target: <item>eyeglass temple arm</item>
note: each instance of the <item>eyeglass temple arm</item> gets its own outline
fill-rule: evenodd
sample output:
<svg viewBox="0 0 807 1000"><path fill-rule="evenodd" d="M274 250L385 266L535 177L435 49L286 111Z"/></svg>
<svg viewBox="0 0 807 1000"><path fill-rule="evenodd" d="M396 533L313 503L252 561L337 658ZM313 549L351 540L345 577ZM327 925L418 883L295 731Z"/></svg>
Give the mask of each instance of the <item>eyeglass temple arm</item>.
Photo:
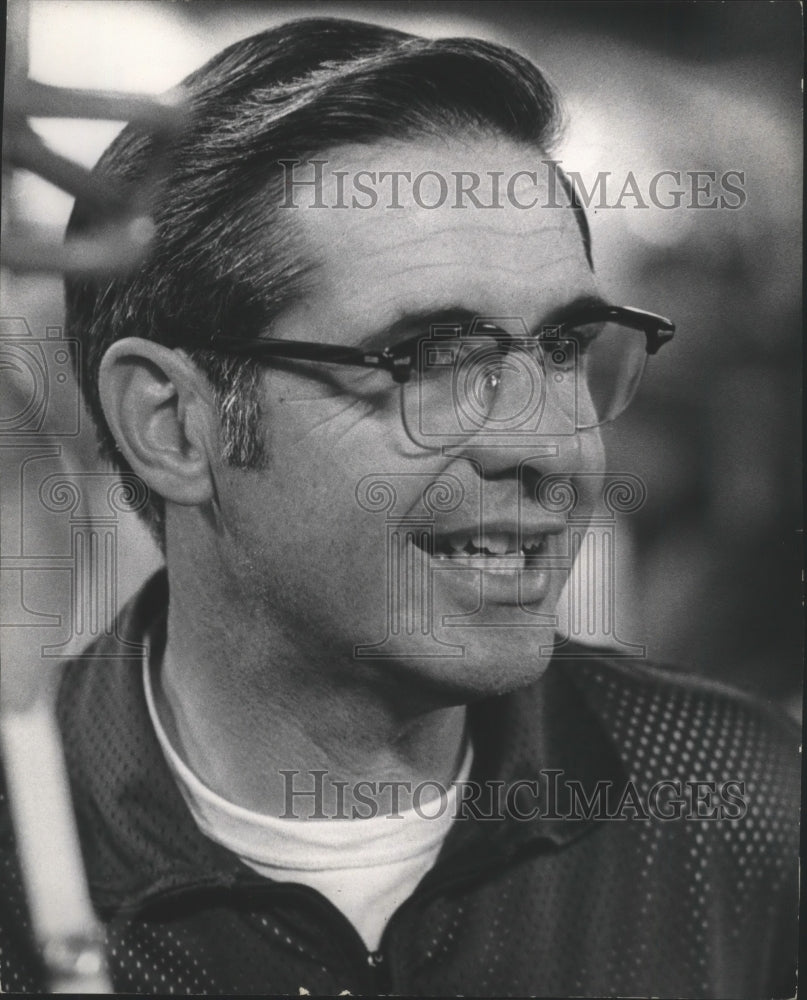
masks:
<svg viewBox="0 0 807 1000"><path fill-rule="evenodd" d="M291 341L268 338L258 340L226 337L212 337L202 344L177 344L185 350L221 350L230 354L253 358L258 361L279 359L313 361L354 366L378 368L391 372L396 381L407 381L410 374L410 359L405 356L396 356L388 347L381 351L367 351L357 348L301 341Z"/></svg>
<svg viewBox="0 0 807 1000"><path fill-rule="evenodd" d="M258 361L278 359L303 360L355 366L380 368L390 372L396 382L407 382L411 376L411 353L399 353L388 347L380 351L365 351L359 348L302 341L291 341L274 338L252 339L213 335L203 344L179 343L175 346L188 350L220 350L232 355L248 357ZM646 333L648 354L654 354L674 336L675 325L665 317L631 307L607 306L594 306L580 312L574 319L575 323L613 320ZM568 320L564 326L573 324Z"/></svg>

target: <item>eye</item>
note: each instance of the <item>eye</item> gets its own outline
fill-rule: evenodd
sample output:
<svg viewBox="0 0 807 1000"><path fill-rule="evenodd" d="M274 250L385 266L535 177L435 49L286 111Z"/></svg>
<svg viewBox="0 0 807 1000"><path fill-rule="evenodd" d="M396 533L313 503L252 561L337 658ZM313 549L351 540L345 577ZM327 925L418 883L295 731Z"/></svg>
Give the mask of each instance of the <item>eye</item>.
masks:
<svg viewBox="0 0 807 1000"><path fill-rule="evenodd" d="M504 375L501 365L495 362L490 362L480 367L476 381L475 394L481 404L489 406L502 382Z"/></svg>

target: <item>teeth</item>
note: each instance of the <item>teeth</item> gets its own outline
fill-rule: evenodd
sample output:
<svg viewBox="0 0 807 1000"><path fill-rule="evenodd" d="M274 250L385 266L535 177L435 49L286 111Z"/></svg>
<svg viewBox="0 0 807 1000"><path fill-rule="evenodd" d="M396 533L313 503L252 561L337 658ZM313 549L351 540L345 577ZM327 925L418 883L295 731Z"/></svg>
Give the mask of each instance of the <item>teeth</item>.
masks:
<svg viewBox="0 0 807 1000"><path fill-rule="evenodd" d="M509 551L516 552L515 543L510 548L510 536L503 534L484 534L482 541L482 548L492 555L502 555Z"/></svg>
<svg viewBox="0 0 807 1000"><path fill-rule="evenodd" d="M481 534L462 532L434 540L434 555L438 558L494 558L506 556L532 557L543 551L545 536L533 536L518 546L516 535L502 532Z"/></svg>
<svg viewBox="0 0 807 1000"><path fill-rule="evenodd" d="M538 554L542 549L544 544L544 539L542 538L531 543L522 545L522 551L524 554L529 556Z"/></svg>
<svg viewBox="0 0 807 1000"><path fill-rule="evenodd" d="M445 543L445 547L447 547L449 554L461 552L465 550L466 546L469 542L467 536L455 535L449 537Z"/></svg>

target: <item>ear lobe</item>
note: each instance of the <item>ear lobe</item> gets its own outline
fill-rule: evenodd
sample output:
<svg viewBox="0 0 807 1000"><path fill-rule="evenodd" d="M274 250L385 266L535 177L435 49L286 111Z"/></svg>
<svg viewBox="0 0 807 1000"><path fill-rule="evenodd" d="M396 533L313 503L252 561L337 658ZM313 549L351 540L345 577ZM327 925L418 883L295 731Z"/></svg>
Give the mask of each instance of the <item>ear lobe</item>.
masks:
<svg viewBox="0 0 807 1000"><path fill-rule="evenodd" d="M210 500L214 492L210 464L213 429L212 393L201 375L184 356L168 348L140 338L126 338L113 344L103 358L99 373L99 391L104 414L121 452L134 472L152 489L165 499L184 506L200 505Z"/></svg>

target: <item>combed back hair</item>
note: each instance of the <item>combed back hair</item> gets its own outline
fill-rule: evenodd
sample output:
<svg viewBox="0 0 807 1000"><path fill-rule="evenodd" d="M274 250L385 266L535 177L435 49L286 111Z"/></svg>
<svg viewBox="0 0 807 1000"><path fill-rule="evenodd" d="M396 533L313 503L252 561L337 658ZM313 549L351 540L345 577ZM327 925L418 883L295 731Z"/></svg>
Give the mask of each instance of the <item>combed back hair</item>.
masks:
<svg viewBox="0 0 807 1000"><path fill-rule="evenodd" d="M294 212L281 211L282 160L304 160L341 145L472 132L499 135L549 153L559 134L562 119L555 92L537 67L510 49L490 42L468 38L427 39L350 19L298 19L232 44L183 81L183 129L170 145L167 172L151 207L156 235L144 259L131 271L115 277L71 278L66 281L67 332L81 341L81 388L98 430L102 455L123 472L129 469L105 421L99 400L98 369L107 347L123 337L138 336L169 346L199 344L190 355L210 379L220 411L225 461L238 468L259 467L264 462L259 403L260 369L249 359L225 358L203 348L208 337L217 334L257 337L279 313L304 294L307 268L293 224ZM135 183L146 176L155 158L155 138L141 127L126 126L95 167L95 175ZM157 540L163 546L163 499L152 494L143 513ZM90 206L77 202L68 227L68 236L87 232L95 223ZM588 232L581 211L578 215L588 251Z"/></svg>

